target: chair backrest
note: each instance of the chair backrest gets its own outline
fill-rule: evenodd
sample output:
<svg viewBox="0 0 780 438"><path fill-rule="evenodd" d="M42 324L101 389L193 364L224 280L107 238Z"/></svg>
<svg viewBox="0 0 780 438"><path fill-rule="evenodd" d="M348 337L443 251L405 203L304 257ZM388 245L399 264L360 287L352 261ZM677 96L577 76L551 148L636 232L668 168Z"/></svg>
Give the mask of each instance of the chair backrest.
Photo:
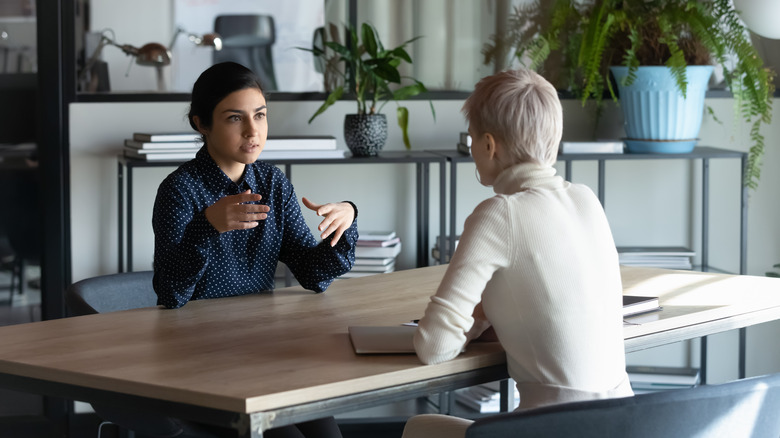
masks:
<svg viewBox="0 0 780 438"><path fill-rule="evenodd" d="M66 303L73 314L77 316L89 314L110 312L145 307L153 307L157 305L157 297L152 285L153 271L140 271L107 275L84 279L73 284L66 289Z"/></svg>
<svg viewBox="0 0 780 438"><path fill-rule="evenodd" d="M229 61L237 62L254 71L260 78L265 91L278 90L277 85L273 60L272 47L276 40L275 23L271 15L249 14L245 15L220 15L215 18L214 31L222 38L222 50L212 52L214 63Z"/></svg>
<svg viewBox="0 0 780 438"><path fill-rule="evenodd" d="M705 385L693 388L637 395L633 397L570 403L498 415L477 420L467 429L466 438L536 437L541 436L586 438L591 437L654 438L729 437L780 438L780 373L715 385Z"/></svg>

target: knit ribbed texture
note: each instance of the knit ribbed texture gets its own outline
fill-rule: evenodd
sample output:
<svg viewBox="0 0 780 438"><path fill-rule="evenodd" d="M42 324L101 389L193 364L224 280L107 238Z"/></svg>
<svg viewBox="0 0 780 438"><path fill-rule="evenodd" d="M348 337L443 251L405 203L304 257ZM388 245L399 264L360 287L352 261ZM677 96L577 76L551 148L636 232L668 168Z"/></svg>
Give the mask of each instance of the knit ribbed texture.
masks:
<svg viewBox="0 0 780 438"><path fill-rule="evenodd" d="M622 287L617 253L607 220L599 201L587 186L567 182L555 174L555 168L521 164L505 170L497 178L494 186L495 196L480 203L466 220L459 244L436 294L432 297L415 337L416 352L424 363L437 363L454 358L463 350L469 339L478 336L488 324L472 319L473 308L482 300L485 312L507 353L508 370L521 392L521 408L567 401L632 395L626 375L622 323ZM523 387L534 389L523 401Z"/></svg>

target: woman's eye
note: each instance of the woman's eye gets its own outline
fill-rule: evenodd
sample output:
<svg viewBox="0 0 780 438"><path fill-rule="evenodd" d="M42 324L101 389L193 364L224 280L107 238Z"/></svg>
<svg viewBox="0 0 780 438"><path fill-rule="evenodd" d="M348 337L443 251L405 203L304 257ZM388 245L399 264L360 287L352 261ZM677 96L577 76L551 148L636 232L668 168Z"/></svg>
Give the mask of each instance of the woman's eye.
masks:
<svg viewBox="0 0 780 438"><path fill-rule="evenodd" d="M239 115L233 115L228 118L229 121L236 121L236 122L241 120Z"/></svg>
<svg viewBox="0 0 780 438"><path fill-rule="evenodd" d="M266 116L266 114L262 112L255 114L255 118L261 120L265 118Z"/></svg>

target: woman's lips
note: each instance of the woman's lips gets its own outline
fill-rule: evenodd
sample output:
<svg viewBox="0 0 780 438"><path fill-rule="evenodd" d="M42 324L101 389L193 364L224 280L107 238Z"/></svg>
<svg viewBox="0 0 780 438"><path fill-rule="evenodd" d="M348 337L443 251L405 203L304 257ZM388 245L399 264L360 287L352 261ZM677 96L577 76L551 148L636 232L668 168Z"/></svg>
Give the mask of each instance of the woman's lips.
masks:
<svg viewBox="0 0 780 438"><path fill-rule="evenodd" d="M243 145L241 146L241 150L248 153L254 152L261 147L257 144L246 144L248 145Z"/></svg>

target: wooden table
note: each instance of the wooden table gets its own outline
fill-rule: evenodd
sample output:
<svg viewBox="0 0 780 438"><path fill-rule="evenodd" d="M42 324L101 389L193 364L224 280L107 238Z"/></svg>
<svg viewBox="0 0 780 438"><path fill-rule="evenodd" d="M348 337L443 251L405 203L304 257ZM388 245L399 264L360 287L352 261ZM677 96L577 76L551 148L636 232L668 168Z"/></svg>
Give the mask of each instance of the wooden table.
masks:
<svg viewBox="0 0 780 438"><path fill-rule="evenodd" d="M317 295L295 286L267 294L191 302L176 311L150 308L0 327L0 386L85 401L149 408L172 415L237 428L239 436L260 437L267 428L505 378L505 355L495 343L472 344L466 353L447 363L423 366L414 355L355 356L346 332L349 325L395 325L421 316L429 297L435 290L445 269L444 265L334 282L326 293ZM625 333L628 352L780 318L780 279L623 267L625 294L660 295L663 311L630 319L642 325L626 325Z"/></svg>

